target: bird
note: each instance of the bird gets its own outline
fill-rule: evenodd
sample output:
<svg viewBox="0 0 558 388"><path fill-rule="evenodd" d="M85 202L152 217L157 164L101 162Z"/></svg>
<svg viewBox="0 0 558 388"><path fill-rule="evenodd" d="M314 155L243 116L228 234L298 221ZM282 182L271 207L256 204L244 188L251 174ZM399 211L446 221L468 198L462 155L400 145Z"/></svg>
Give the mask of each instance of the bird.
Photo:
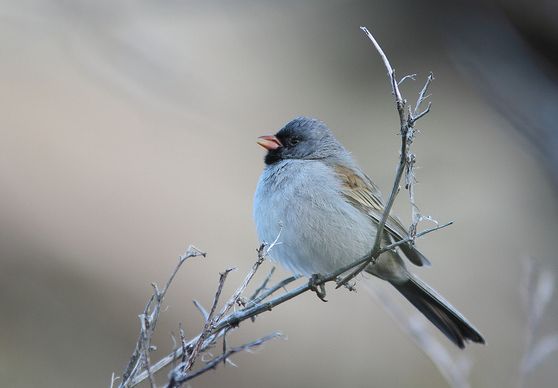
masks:
<svg viewBox="0 0 558 388"><path fill-rule="evenodd" d="M254 197L253 214L258 238L263 242L276 241L270 254L272 260L279 263L294 274L311 278L316 275L331 273L369 254L373 248L378 226L384 210L384 204L379 188L360 168L350 153L336 138L323 121L308 117L297 117L286 124L274 135L260 136L256 142L267 151L264 160L264 169L258 181ZM403 257L416 266L428 266L431 262L409 241L395 249L383 253L365 268L366 272L391 284L450 340L462 350L468 341L484 344L485 340L478 330L455 308L436 291L408 270ZM398 218L389 215L381 238L385 245L408 238L408 232Z"/></svg>

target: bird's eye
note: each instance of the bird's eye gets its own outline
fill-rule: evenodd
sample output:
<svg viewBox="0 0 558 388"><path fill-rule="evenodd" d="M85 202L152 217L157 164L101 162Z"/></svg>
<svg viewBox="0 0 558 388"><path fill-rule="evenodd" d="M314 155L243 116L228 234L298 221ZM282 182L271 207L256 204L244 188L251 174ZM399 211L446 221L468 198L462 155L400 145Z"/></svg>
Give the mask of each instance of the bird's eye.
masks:
<svg viewBox="0 0 558 388"><path fill-rule="evenodd" d="M292 147L293 146L299 143L300 141L300 139L296 137L294 137L290 139L289 143Z"/></svg>

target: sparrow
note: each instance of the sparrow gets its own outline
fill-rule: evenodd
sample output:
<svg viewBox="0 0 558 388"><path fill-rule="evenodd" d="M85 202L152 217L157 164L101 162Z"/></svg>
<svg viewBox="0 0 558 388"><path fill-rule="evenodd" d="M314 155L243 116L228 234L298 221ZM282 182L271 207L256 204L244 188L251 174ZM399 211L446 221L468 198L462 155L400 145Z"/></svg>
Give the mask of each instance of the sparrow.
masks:
<svg viewBox="0 0 558 388"><path fill-rule="evenodd" d="M289 122L274 135L260 136L256 142L267 151L264 159L265 167L260 177L255 191L253 212L258 238L263 242L277 241L270 253L271 258L293 273L311 278L315 275L331 273L371 253L384 207L380 190L363 171L323 122L314 118L298 117ZM410 242L382 254L366 268L366 272L390 283L449 339L460 348L464 348L467 341L485 343L484 338L464 316L433 289L409 271L403 257L416 266L430 265L428 259ZM397 217L389 216L382 236L385 245L407 238L409 233Z"/></svg>

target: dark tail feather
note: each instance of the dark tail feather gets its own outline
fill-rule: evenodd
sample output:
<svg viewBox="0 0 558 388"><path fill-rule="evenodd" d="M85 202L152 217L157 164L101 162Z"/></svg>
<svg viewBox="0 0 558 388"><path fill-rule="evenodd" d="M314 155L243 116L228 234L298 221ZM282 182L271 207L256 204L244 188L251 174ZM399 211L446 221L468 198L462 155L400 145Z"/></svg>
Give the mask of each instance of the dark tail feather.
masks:
<svg viewBox="0 0 558 388"><path fill-rule="evenodd" d="M396 289L418 309L423 314L455 344L460 348L464 348L466 340L484 344L485 342L481 334L469 323L465 317L461 314L434 290L419 279L413 276L404 283L392 283Z"/></svg>

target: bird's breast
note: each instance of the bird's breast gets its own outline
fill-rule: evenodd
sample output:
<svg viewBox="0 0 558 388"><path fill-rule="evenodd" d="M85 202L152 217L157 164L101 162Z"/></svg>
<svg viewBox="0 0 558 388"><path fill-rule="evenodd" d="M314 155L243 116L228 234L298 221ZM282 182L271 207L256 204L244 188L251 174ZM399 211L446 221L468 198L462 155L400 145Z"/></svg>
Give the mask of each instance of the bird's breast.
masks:
<svg viewBox="0 0 558 388"><path fill-rule="evenodd" d="M341 192L340 183L331 167L319 161L299 160L287 160L267 167L261 176L256 190L254 202L254 215L258 235L261 241L270 243L278 239L269 255L294 273L309 276L315 273L329 273L361 257L371 250L375 236L375 227L370 218L347 202Z"/></svg>

